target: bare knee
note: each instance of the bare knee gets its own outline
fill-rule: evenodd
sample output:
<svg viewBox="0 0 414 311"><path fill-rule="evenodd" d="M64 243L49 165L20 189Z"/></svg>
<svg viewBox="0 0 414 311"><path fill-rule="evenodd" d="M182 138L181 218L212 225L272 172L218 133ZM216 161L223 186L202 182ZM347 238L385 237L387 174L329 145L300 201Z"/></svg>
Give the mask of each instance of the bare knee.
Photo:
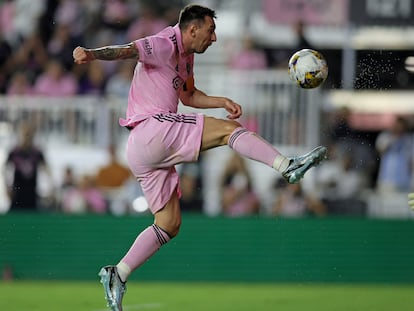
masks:
<svg viewBox="0 0 414 311"><path fill-rule="evenodd" d="M241 127L240 123L236 121L232 120L227 120L219 119L212 117L205 117L203 136L202 137L201 151L204 151L214 147L226 145L231 134L236 128Z"/></svg>
<svg viewBox="0 0 414 311"><path fill-rule="evenodd" d="M233 120L229 120L226 122L226 126L224 128L226 134L223 138L223 143L226 144L227 144L229 139L231 135L237 127L238 128L243 126L238 122Z"/></svg>
<svg viewBox="0 0 414 311"><path fill-rule="evenodd" d="M178 235L181 225L181 218L179 219L169 219L157 220L157 218L156 217L155 224L168 234L170 238L173 238Z"/></svg>
<svg viewBox="0 0 414 311"><path fill-rule="evenodd" d="M230 134L237 128L242 126L238 121L232 120L226 120L226 124L225 128L229 133Z"/></svg>
<svg viewBox="0 0 414 311"><path fill-rule="evenodd" d="M165 207L156 213L155 214L155 224L169 234L171 238L176 236L178 234L181 224L181 213L178 196L176 190L169 201L165 206Z"/></svg>

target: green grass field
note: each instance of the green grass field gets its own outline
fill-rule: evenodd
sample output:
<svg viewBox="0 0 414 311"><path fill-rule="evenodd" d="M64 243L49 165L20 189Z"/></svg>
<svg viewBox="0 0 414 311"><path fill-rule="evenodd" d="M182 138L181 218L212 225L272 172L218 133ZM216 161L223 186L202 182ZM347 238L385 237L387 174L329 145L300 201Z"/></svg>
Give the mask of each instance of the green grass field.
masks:
<svg viewBox="0 0 414 311"><path fill-rule="evenodd" d="M154 283L150 282L138 283L130 282L124 301L124 311L143 310L166 311L249 311L256 310L310 311L314 310L345 311L355 310L372 311L386 311L393 310L406 311L413 310L414 302L414 285L407 286L365 285L311 284L285 284L209 283ZM99 282L66 282L44 281L40 282L16 281L5 283L0 283L0 310L15 311L44 311L48 310L59 311L106 311L103 295L103 291Z"/></svg>

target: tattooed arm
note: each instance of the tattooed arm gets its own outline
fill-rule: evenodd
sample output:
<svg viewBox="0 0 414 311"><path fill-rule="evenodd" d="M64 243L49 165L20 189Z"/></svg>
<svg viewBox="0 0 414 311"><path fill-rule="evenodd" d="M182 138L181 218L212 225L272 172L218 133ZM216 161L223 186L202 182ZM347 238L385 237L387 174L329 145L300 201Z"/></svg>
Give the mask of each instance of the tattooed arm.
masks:
<svg viewBox="0 0 414 311"><path fill-rule="evenodd" d="M119 45L107 46L99 48L93 49L87 49L79 46L74 49L73 54L74 62L78 64L83 64L92 61L96 59L103 60L115 60L133 58L139 58L138 50L133 42L125 45Z"/></svg>

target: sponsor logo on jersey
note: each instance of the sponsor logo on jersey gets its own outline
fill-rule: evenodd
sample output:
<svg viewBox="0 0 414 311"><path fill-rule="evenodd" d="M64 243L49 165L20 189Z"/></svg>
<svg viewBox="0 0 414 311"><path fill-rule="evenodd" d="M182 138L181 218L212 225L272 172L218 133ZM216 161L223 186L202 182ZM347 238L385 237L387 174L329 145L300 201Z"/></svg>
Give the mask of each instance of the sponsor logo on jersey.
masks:
<svg viewBox="0 0 414 311"><path fill-rule="evenodd" d="M152 55L152 48L148 39L145 39L144 42L144 49L147 55Z"/></svg>

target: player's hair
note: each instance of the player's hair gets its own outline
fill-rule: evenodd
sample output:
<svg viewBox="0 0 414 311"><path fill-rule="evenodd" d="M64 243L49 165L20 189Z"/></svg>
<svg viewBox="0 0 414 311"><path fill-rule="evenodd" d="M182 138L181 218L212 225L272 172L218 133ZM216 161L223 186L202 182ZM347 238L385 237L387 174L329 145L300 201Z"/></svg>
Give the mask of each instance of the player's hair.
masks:
<svg viewBox="0 0 414 311"><path fill-rule="evenodd" d="M178 22L180 29L185 29L191 22L196 21L201 24L204 23L204 19L206 16L210 16L212 18L216 18L216 14L215 11L209 8L199 5L193 4L192 4L185 6L181 11L179 17L179 22Z"/></svg>

